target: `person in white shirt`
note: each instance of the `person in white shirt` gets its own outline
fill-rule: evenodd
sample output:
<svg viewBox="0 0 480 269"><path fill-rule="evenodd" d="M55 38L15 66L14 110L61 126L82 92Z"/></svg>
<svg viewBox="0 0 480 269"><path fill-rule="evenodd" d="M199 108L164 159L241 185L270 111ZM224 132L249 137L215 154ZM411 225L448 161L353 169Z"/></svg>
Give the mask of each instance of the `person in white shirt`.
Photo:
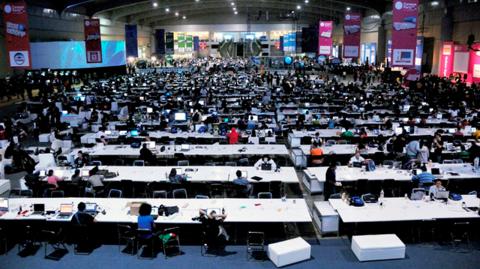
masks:
<svg viewBox="0 0 480 269"><path fill-rule="evenodd" d="M438 192L442 191L446 191L446 188L442 185L442 181L440 179L436 179L434 185L430 186L429 191L430 198L431 197L436 197Z"/></svg>
<svg viewBox="0 0 480 269"><path fill-rule="evenodd" d="M255 163L254 167L258 169L261 169L262 165L265 164L270 164L271 166L271 170L276 170L277 166L275 162L268 156L265 155Z"/></svg>
<svg viewBox="0 0 480 269"><path fill-rule="evenodd" d="M354 156L351 157L349 161L349 166L353 166L354 163L364 163L365 161L365 159L360 155L360 151L357 150L354 155Z"/></svg>

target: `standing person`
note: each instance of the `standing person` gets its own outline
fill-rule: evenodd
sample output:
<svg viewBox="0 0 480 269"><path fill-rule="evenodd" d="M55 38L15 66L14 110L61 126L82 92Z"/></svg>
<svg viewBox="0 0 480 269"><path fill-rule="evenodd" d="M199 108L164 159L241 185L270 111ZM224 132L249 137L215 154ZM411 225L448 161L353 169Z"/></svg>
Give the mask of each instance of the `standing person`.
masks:
<svg viewBox="0 0 480 269"><path fill-rule="evenodd" d="M433 159L437 162L440 163L442 158L443 144L442 138L440 133L436 133L433 140L432 145L434 155Z"/></svg>
<svg viewBox="0 0 480 269"><path fill-rule="evenodd" d="M421 164L425 164L428 163L429 159L430 152L430 148L427 146L427 142L424 140L423 139L420 143L420 151L418 157L419 155L419 160Z"/></svg>
<svg viewBox="0 0 480 269"><path fill-rule="evenodd" d="M326 201L328 201L328 200L332 194L336 193L336 186L339 185L336 181L336 162L332 161L329 166L326 172L326 180L324 188L324 196Z"/></svg>
<svg viewBox="0 0 480 269"><path fill-rule="evenodd" d="M227 134L227 139L228 137L229 144L237 144L239 139L239 135L235 128L233 127L230 132L230 133Z"/></svg>

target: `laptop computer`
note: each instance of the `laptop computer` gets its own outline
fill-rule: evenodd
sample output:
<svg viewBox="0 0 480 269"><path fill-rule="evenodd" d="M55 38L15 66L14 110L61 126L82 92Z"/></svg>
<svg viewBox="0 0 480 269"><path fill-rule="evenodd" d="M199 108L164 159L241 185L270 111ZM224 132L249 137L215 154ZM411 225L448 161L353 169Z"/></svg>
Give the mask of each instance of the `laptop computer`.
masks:
<svg viewBox="0 0 480 269"><path fill-rule="evenodd" d="M265 171L269 171L272 170L272 165L269 163L265 163L261 165L261 170Z"/></svg>
<svg viewBox="0 0 480 269"><path fill-rule="evenodd" d="M59 215L58 216L63 218L70 217L73 213L73 204L61 204L60 207Z"/></svg>
<svg viewBox="0 0 480 269"><path fill-rule="evenodd" d="M447 200L449 197L449 191L437 191L436 196L435 194L435 199Z"/></svg>
<svg viewBox="0 0 480 269"><path fill-rule="evenodd" d="M96 214L97 212L97 204L95 203L85 203L85 208L84 212L90 214Z"/></svg>
<svg viewBox="0 0 480 269"><path fill-rule="evenodd" d="M431 171L432 175L440 175L440 169L438 168L431 168Z"/></svg>
<svg viewBox="0 0 480 269"><path fill-rule="evenodd" d="M33 204L33 211L32 215L41 215L45 213L45 204Z"/></svg>

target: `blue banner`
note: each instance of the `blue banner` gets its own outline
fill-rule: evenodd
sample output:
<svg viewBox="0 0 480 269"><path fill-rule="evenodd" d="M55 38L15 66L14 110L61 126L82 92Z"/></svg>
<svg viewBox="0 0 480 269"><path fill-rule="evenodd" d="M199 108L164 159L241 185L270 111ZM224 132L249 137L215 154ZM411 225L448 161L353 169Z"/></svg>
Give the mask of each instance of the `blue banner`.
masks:
<svg viewBox="0 0 480 269"><path fill-rule="evenodd" d="M125 25L125 39L126 53L126 57L138 57L138 48L137 29L137 25Z"/></svg>
<svg viewBox="0 0 480 269"><path fill-rule="evenodd" d="M155 53L158 55L164 55L165 53L165 30L163 29L156 29L155 32L155 40L156 44L155 49Z"/></svg>
<svg viewBox="0 0 480 269"><path fill-rule="evenodd" d="M167 54L171 55L174 54L174 33L172 32L167 32L165 37L166 53Z"/></svg>
<svg viewBox="0 0 480 269"><path fill-rule="evenodd" d="M284 36L280 36L279 43L279 49L280 51L284 51Z"/></svg>
<svg viewBox="0 0 480 269"><path fill-rule="evenodd" d="M199 38L198 36L194 36L193 39L193 45L194 51L199 51Z"/></svg>

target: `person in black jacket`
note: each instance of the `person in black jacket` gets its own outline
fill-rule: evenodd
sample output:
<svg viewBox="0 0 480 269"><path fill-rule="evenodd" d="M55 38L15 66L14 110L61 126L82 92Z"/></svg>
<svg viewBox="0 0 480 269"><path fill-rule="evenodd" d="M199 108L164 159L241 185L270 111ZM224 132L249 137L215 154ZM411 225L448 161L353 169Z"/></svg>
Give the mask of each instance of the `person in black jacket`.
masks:
<svg viewBox="0 0 480 269"><path fill-rule="evenodd" d="M326 202L330 197L330 196L336 192L335 188L336 186L336 162L332 161L329 166L326 172L326 180L324 188L324 195Z"/></svg>

